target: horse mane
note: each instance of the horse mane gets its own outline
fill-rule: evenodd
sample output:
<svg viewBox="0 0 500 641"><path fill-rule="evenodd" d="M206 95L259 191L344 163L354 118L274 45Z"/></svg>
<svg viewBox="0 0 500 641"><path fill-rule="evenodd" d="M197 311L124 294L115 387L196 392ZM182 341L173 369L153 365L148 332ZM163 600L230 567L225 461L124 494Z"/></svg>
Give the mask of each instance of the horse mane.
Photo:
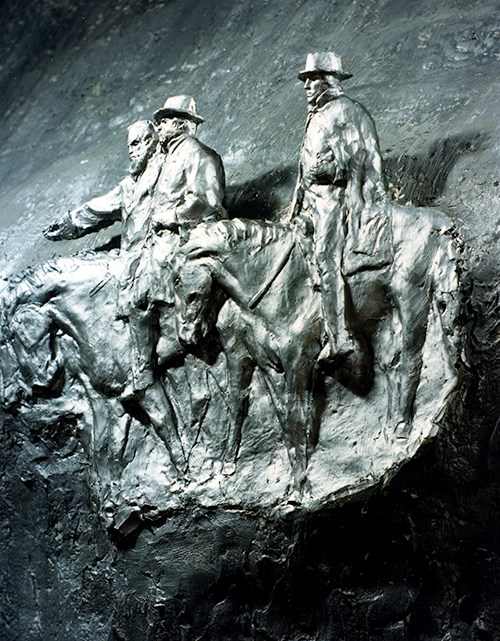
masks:
<svg viewBox="0 0 500 641"><path fill-rule="evenodd" d="M262 220L258 220L233 219L225 221L228 229L231 234L231 244L243 241L248 241L259 246L264 246L281 239L285 231L288 231L287 227L281 224L270 221Z"/></svg>
<svg viewBox="0 0 500 641"><path fill-rule="evenodd" d="M223 220L207 225L206 232L210 235L214 234L220 236L224 241L229 251L241 242L249 242L257 247L263 247L279 240L289 231L289 227L283 224L265 220L236 219Z"/></svg>
<svg viewBox="0 0 500 641"><path fill-rule="evenodd" d="M33 281L41 277L56 273L62 274L77 269L80 262L95 262L97 259L106 257L106 255L92 250L83 250L69 256L59 256L51 258L39 264L28 267L19 273L9 276L8 280L10 284L15 286L21 282L26 280Z"/></svg>
<svg viewBox="0 0 500 641"><path fill-rule="evenodd" d="M56 291L60 290L64 285L65 277L77 273L85 263L93 265L99 261L106 260L111 255L109 252L105 254L91 250L84 250L70 256L60 256L49 259L37 265L28 267L17 275L9 277L5 293L7 299L18 296L24 297L29 292L45 292L40 301L45 302L44 298L49 298Z"/></svg>

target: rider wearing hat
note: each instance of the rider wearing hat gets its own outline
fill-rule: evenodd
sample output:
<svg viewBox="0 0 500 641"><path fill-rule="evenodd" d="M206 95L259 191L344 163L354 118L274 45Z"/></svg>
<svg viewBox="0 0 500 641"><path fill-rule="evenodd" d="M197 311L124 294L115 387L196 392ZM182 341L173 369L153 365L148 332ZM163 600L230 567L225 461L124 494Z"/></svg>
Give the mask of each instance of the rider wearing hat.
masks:
<svg viewBox="0 0 500 641"><path fill-rule="evenodd" d="M156 204L153 223L158 229L166 228L172 231L191 227L202 221L216 220L226 215L222 204L225 186L225 179L222 161L217 153L202 143L195 137L197 125L205 121L196 111L196 104L192 97L185 95L169 97L163 107L154 112L154 119L162 151L165 155L155 192Z"/></svg>
<svg viewBox="0 0 500 641"><path fill-rule="evenodd" d="M142 121L133 124L129 129L130 174L115 188L106 194L90 200L51 224L43 233L51 240L57 240L77 238L122 220L121 252L124 260L124 269L119 290L118 314L129 320L131 338L134 352L132 378L132 391L144 390L152 381L152 368L155 361L168 358L171 351L177 349L176 334L171 306L173 302L171 266L182 237L192 227L201 222L223 218L226 214L223 205L225 178L221 159L216 152L203 144L195 137L197 125L204 119L197 114L195 100L186 94L168 98L163 107L154 113L154 122Z"/></svg>
<svg viewBox="0 0 500 641"><path fill-rule="evenodd" d="M225 185L225 175L221 158L215 151L202 143L195 137L197 126L205 120L197 113L194 99L186 94L168 98L163 107L154 112L153 119L158 136L160 148L157 154L160 160L158 177L152 190L152 204L148 235L131 285L135 293L132 297L138 309L144 309L147 316L152 312L158 319L158 343L156 347L157 358L162 358L163 344L169 345L172 336L176 334L172 309L173 302L172 265L179 247L190 230L199 223L225 218L226 214L223 204ZM151 367L143 367L143 380L147 382ZM141 384L138 379L136 385L140 390Z"/></svg>
<svg viewBox="0 0 500 641"><path fill-rule="evenodd" d="M306 229L312 230L313 251L312 280L320 292L326 342L319 358L319 364L326 367L347 359L355 362L366 350L362 339L353 333L346 306L345 257L346 235L357 235L362 211L385 199L385 188L377 136L372 118L363 106L345 95L341 83L352 76L343 69L341 58L333 52L308 53L305 68L297 75L304 83L309 112L300 156L298 180L290 212L290 218L299 217Z"/></svg>

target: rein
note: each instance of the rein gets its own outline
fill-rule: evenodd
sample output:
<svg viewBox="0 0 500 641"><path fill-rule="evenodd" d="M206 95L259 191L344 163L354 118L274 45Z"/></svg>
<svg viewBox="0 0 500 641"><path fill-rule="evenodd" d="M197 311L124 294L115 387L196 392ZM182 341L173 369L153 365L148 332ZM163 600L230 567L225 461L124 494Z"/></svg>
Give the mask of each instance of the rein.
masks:
<svg viewBox="0 0 500 641"><path fill-rule="evenodd" d="M293 237L285 252L278 263L275 269L250 300L248 306L252 310L255 308L265 295L275 280L281 272L287 263L295 246L295 240Z"/></svg>

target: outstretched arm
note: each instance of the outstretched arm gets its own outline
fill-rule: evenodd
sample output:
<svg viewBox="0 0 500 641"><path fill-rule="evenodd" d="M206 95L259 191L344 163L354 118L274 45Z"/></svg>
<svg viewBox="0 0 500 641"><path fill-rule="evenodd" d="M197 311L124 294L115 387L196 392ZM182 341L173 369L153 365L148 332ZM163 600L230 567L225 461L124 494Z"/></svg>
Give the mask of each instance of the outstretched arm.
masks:
<svg viewBox="0 0 500 641"><path fill-rule="evenodd" d="M67 211L60 219L53 222L43 229L43 234L47 239L55 241L66 239L72 239L78 237L75 225L72 221L71 212Z"/></svg>
<svg viewBox="0 0 500 641"><path fill-rule="evenodd" d="M121 184L105 195L93 199L73 210L67 212L59 219L55 221L43 230L45 237L50 240L55 241L78 238L106 227L112 225L115 221L120 220L122 208L122 190Z"/></svg>

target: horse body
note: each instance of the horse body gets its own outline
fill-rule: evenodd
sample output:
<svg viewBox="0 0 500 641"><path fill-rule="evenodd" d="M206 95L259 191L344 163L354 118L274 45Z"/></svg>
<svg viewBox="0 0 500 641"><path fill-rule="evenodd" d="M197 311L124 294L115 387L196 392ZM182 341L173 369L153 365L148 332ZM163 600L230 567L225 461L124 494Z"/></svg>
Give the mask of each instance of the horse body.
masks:
<svg viewBox="0 0 500 641"><path fill-rule="evenodd" d="M455 321L459 310L457 264L457 253L449 218L438 209L405 207L385 204L379 208L380 215L385 216L391 239L391 261L376 269L359 269L352 273L347 273L346 279L353 308L352 315L355 324L362 327L362 331L369 341L377 324L372 322L379 320L388 314L392 314L393 349L381 350L377 355L377 360L387 379L387 388L390 398L388 403L387 422L397 421L400 436L407 436L411 427L415 400L421 373L423 352L430 312L433 306L440 322L443 339L447 343L447 352L453 359L456 352L457 332Z"/></svg>
<svg viewBox="0 0 500 641"><path fill-rule="evenodd" d="M96 439L96 432L114 429L112 423L121 424L123 412L150 426L168 450L175 473L184 474L187 465L186 446L181 440L185 410L175 397L175 388L163 363L156 363L151 384L139 394L131 394L133 371L132 361L137 355L129 323L121 315L120 294L123 275L128 273L130 255L112 251L108 253L88 252L69 257L56 258L27 271L11 288L5 300L3 326L4 340L3 379L10 377L5 367L18 368L19 374L14 382L4 388L4 404L15 405L21 397L55 396L62 393L63 377L77 379L82 385L93 416L90 427L93 431L92 442L101 442L103 437ZM185 362L191 405L192 422L202 421L205 406L198 410L200 394L205 405L209 402L207 390L203 387L203 372L198 374ZM180 353L171 309L163 308L162 332L168 320L172 330L163 337L166 351ZM149 310L133 309L133 313L144 316L145 331L150 331L153 321ZM111 409L114 417L108 421L105 417ZM110 443L117 440L110 434Z"/></svg>
<svg viewBox="0 0 500 641"><path fill-rule="evenodd" d="M241 440L243 423L248 412L248 392L255 367L263 373L280 421L296 480L303 479L309 458L318 437L321 410L314 393L314 384L322 381L317 362L323 340L320 298L310 276L311 239L293 226L235 219L197 226L182 249L183 259L179 262L175 287L176 313L179 334L188 345L215 326L227 358L229 400L232 416L225 455L231 466L235 464ZM373 256L349 270L350 257L345 255L346 322L350 330L363 338L371 351L379 322L389 316L393 331L393 349L374 354L378 367L387 379L387 428L397 425L400 436L407 436L410 429L422 365L422 355L430 310L434 307L438 312L443 331L448 337L450 359L454 353L454 321L458 312L456 254L448 218L439 210L398 207L386 203L378 213L389 239L384 246L384 258ZM353 364L338 362L332 374L353 392L364 395L369 392L373 379L372 361L366 360L357 373ZM280 370L284 375L286 394L282 404L272 382ZM221 289L229 300L222 309L211 304ZM217 324L209 322L219 313ZM359 387L359 374L365 383Z"/></svg>
<svg viewBox="0 0 500 641"><path fill-rule="evenodd" d="M216 326L220 342L226 357L228 383L227 396L231 416L225 453L226 471L233 471L238 455L243 424L248 412L250 384L256 367L262 373L280 423L294 474L299 483L307 467L308 443L313 431L311 418L315 415L311 404L315 358L320 350L321 328L318 300L310 287L303 287L309 273L296 234L287 227L264 222L236 220L197 226L183 250L183 257L178 265L174 288L179 337L187 344L192 344L194 337L200 338ZM217 315L213 309L221 306L214 293L214 284L225 292L227 301ZM276 373L284 372L285 395L283 400L276 384ZM217 323L207 323L207 318L217 318Z"/></svg>

